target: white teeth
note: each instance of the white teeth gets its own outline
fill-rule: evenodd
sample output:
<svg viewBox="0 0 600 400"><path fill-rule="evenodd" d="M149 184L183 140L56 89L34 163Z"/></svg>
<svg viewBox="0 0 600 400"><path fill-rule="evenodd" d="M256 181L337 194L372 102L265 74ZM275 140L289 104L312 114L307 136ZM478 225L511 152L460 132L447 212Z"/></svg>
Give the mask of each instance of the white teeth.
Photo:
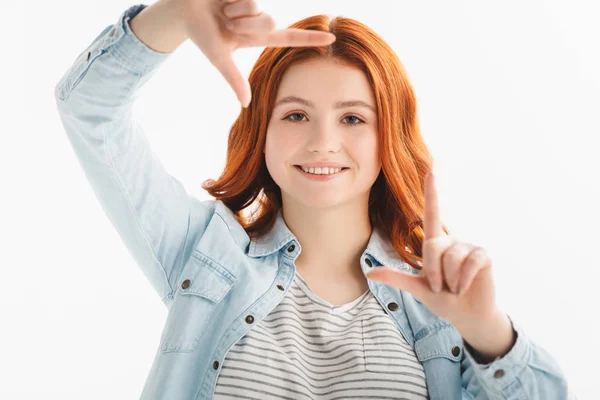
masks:
<svg viewBox="0 0 600 400"><path fill-rule="evenodd" d="M301 167L303 171L308 173L315 174L332 174L340 172L343 168L318 168L320 167L314 168L309 168Z"/></svg>

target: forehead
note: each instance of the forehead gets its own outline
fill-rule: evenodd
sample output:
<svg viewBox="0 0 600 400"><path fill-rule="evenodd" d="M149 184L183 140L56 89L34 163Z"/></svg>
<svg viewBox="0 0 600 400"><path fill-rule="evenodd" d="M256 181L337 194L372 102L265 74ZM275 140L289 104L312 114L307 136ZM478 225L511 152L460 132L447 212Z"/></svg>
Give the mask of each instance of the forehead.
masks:
<svg viewBox="0 0 600 400"><path fill-rule="evenodd" d="M374 105L374 99L371 86L364 72L354 66L343 64L336 60L317 58L300 62L289 67L283 75L277 94L276 101L287 96L297 96L311 101L317 105L331 105L332 101L361 100Z"/></svg>

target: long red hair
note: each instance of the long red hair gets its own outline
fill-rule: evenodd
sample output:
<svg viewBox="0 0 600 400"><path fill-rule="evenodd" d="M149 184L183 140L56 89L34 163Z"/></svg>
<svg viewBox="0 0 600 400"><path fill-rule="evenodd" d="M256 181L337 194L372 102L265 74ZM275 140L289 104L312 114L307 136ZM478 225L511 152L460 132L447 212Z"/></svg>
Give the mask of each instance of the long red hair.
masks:
<svg viewBox="0 0 600 400"><path fill-rule="evenodd" d="M269 120L280 82L286 70L295 63L316 57L330 59L358 68L365 73L373 90L377 112L378 139L380 144L382 168L370 192L369 203L369 216L371 224L382 228L401 257L416 269L422 269L415 261L422 262L424 195L424 179L432 166L432 158L421 136L417 115L417 105L414 92L404 68L394 51L369 27L351 18L316 15L289 25L294 28L332 32L337 40L330 45L319 47L266 47L257 60L249 76L253 99L247 108L242 108L229 133L226 163L224 170L218 180L208 179L201 185L205 190L230 208L240 223L251 237L260 236L271 229L282 205L281 191L268 172L263 152ZM258 206L250 215L244 215L243 210L252 205Z"/></svg>

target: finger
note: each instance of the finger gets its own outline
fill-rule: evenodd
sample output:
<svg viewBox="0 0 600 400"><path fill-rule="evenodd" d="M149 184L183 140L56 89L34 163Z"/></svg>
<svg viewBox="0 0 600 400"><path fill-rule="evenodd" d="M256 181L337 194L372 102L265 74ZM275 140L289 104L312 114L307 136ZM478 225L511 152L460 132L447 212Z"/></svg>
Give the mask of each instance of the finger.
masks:
<svg viewBox="0 0 600 400"><path fill-rule="evenodd" d="M453 245L455 241L453 237L448 235L443 235L428 239L423 241L423 273L429 282L433 291L437 293L441 291L443 282L442 269L442 256L447 249Z"/></svg>
<svg viewBox="0 0 600 400"><path fill-rule="evenodd" d="M431 172L425 177L424 194L424 199L425 203L424 212L424 239L427 239L443 235L445 235L442 226L439 209L437 188L433 172Z"/></svg>
<svg viewBox="0 0 600 400"><path fill-rule="evenodd" d="M273 40L268 37L265 41L265 38L247 34L238 34L236 37L236 41L239 45L239 47L255 47L259 46L276 47L290 47L290 43L289 43L285 33L282 35L275 35L280 37L277 37ZM295 43L291 46L325 46L330 44L335 40L335 36L326 32L316 31L309 31L312 32L318 32L316 35L310 34L303 39L295 40ZM304 32L310 32L306 30L300 30L303 32L302 36L304 36ZM277 32L285 32L283 31L274 31Z"/></svg>
<svg viewBox="0 0 600 400"><path fill-rule="evenodd" d="M280 30L275 30L269 33L265 41L264 46L271 47L308 47L329 45L337 39L333 33L315 30L291 28Z"/></svg>
<svg viewBox="0 0 600 400"><path fill-rule="evenodd" d="M213 63L223 76L234 91L243 108L247 107L251 99L251 89L248 80L244 77L235 64L230 52L226 54L217 60L213 61Z"/></svg>
<svg viewBox="0 0 600 400"><path fill-rule="evenodd" d="M442 256L442 271L448 287L452 293L457 294L458 287L460 276L461 278L463 264L472 251L473 246L463 242L457 242L445 251Z"/></svg>
<svg viewBox="0 0 600 400"><path fill-rule="evenodd" d="M475 278L481 271L483 269L491 266L491 260L484 249L479 247L474 249L470 254L463 267L461 273L458 286L458 293L459 295L467 291Z"/></svg>
<svg viewBox="0 0 600 400"><path fill-rule="evenodd" d="M229 20L231 28L230 28L233 32L241 34L251 34L261 36L265 36L275 29L276 25L275 22L271 16L265 13L261 13L257 15L245 16Z"/></svg>
<svg viewBox="0 0 600 400"><path fill-rule="evenodd" d="M375 268L365 276L369 279L376 280L409 293L415 297L422 300L427 298L431 293L429 286L426 280L423 276L410 274L387 267L381 266L376 268Z"/></svg>
<svg viewBox="0 0 600 400"><path fill-rule="evenodd" d="M229 20L232 24L231 30L238 34L254 35L263 38L261 45L268 47L290 47L313 46L321 46L330 44L334 42L336 38L333 33L315 30L307 29L290 28L281 30L275 30L276 25L273 19L267 14L262 13L258 15Z"/></svg>
<svg viewBox="0 0 600 400"><path fill-rule="evenodd" d="M244 16L250 16L257 15L261 12L257 4L254 0L240 0L232 3L226 4L223 8L223 13L225 17L230 18L236 18Z"/></svg>

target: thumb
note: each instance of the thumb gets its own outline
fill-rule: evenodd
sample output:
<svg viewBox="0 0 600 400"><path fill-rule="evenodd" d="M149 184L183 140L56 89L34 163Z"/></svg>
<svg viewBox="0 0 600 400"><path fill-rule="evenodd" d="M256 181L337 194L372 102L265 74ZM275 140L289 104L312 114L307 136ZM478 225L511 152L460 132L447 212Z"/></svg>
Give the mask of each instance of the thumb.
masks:
<svg viewBox="0 0 600 400"><path fill-rule="evenodd" d="M235 93L243 108L247 108L251 99L251 89L248 80L244 77L235 64L231 52L219 58L219 60L214 62L215 66L226 80Z"/></svg>
<svg viewBox="0 0 600 400"><path fill-rule="evenodd" d="M369 279L378 281L407 292L420 299L427 296L427 294L430 290L425 278L422 274L418 275L409 274L404 272L387 267L377 267L364 276Z"/></svg>

